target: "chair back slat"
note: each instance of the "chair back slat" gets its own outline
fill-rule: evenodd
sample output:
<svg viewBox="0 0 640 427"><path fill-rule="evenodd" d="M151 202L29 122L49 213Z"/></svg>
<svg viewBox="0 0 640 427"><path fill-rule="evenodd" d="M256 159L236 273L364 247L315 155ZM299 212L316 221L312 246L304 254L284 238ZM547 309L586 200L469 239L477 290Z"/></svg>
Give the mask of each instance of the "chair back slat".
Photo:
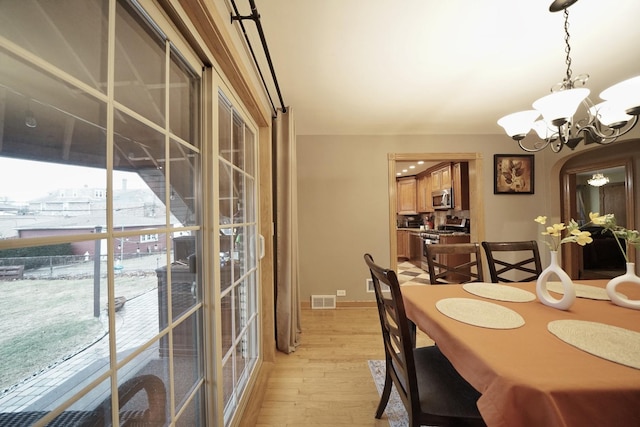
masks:
<svg viewBox="0 0 640 427"><path fill-rule="evenodd" d="M530 241L498 242L492 242L482 241L487 260L492 283L507 283L535 281L541 273L542 269L538 245L534 239Z"/></svg>
<svg viewBox="0 0 640 427"><path fill-rule="evenodd" d="M429 274L431 284L446 284L457 283L480 282L484 281L483 267L480 246L477 242L471 243L439 244L426 245L426 251Z"/></svg>

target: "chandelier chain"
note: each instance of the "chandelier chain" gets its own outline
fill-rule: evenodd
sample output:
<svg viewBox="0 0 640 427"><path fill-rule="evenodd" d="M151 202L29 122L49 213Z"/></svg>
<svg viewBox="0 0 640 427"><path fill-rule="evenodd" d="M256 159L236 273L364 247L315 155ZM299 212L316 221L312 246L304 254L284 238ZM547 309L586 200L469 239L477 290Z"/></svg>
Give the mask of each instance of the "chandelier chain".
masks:
<svg viewBox="0 0 640 427"><path fill-rule="evenodd" d="M565 83L565 88L570 90L573 86L572 80L571 59L570 55L571 49L569 40L570 40L568 15L568 9L564 9L564 13L565 23L564 22L565 39L566 49L565 47L566 56L566 60L565 60L567 67Z"/></svg>

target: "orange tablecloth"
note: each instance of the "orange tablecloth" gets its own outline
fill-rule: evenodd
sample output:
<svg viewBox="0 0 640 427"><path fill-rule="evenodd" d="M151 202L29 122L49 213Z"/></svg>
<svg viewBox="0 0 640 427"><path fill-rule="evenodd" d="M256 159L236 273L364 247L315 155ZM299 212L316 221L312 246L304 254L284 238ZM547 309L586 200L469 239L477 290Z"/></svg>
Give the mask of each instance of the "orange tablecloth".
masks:
<svg viewBox="0 0 640 427"><path fill-rule="evenodd" d="M640 311L616 306L610 302L577 298L570 310L564 311L545 306L538 301L519 303L490 300L470 294L459 285L425 285L421 286L403 286L402 292L408 318L433 339L463 377L483 394L477 404L485 422L490 426L544 427L559 426L640 426L640 370L621 365L584 352L562 341L548 331L547 324L552 320L571 319L599 322L640 332ZM438 300L452 297L472 298L492 302L514 310L524 318L525 325L516 329L488 329L459 322L440 313L434 305ZM640 289L631 289L620 286L617 290L632 298L640 298ZM580 281L580 283L604 287L607 281ZM535 293L535 282L516 285Z"/></svg>

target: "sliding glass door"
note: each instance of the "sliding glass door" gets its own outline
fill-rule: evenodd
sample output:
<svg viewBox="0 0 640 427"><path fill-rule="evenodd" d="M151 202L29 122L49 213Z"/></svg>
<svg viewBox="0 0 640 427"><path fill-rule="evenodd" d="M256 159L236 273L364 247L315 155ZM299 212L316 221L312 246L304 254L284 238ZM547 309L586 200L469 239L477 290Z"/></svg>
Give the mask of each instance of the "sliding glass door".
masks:
<svg viewBox="0 0 640 427"><path fill-rule="evenodd" d="M19 1L0 2L0 308L4 316L0 328L0 425L43 425L52 420L69 426L85 423L119 424L143 416L148 425L207 425L205 409L203 340L204 312L202 266L201 163L201 63L189 52L181 49L135 1L115 0ZM238 274L232 273L230 305L237 318L233 318L233 381L237 384L248 354L243 342L255 339L245 323L253 321L246 302L256 286L244 244L256 235L246 216L232 223L229 257L239 264ZM232 164L235 175L245 173Z"/></svg>
<svg viewBox="0 0 640 427"><path fill-rule="evenodd" d="M218 142L219 234L220 276L218 292L221 310L221 344L223 395L225 411L225 425L230 421L258 359L258 302L257 253L256 152L255 136L239 112L221 91L218 98Z"/></svg>

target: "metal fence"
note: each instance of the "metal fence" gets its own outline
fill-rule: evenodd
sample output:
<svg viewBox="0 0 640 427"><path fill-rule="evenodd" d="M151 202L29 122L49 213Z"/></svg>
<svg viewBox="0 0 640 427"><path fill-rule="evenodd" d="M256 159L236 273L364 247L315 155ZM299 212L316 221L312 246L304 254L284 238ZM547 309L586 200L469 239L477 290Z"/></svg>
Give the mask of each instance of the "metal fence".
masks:
<svg viewBox="0 0 640 427"><path fill-rule="evenodd" d="M58 255L54 256L24 257L16 257L0 258L0 267L17 266L24 266L23 279L44 279L85 278L94 276L96 269L96 264L94 258L88 255ZM166 265L166 257L164 252L153 254L123 254L121 261L120 254L115 262L115 270L120 274L155 274L155 270L160 267ZM99 269L100 275L104 277L107 273L107 256L105 255L100 258Z"/></svg>

